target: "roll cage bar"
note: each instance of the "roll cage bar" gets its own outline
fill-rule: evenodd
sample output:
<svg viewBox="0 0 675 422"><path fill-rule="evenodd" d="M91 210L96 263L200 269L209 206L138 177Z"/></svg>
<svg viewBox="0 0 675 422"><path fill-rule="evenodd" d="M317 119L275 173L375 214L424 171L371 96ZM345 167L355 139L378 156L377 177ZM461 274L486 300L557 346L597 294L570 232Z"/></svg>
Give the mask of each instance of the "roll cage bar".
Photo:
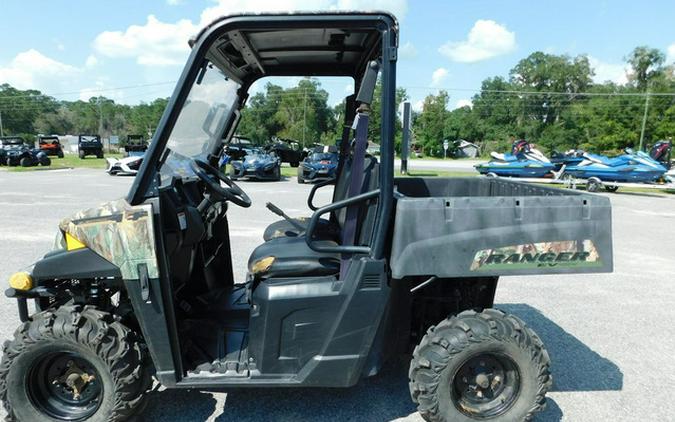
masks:
<svg viewBox="0 0 675 422"><path fill-rule="evenodd" d="M360 86L367 65L373 59L379 59L382 85L381 108L381 136L380 173L378 200L378 216L373 241L370 247L373 258L382 258L385 250L386 234L393 206L394 121L395 117L395 89L398 34L398 24L393 16L385 12L333 12L325 13L238 15L220 18L206 27L190 42L192 50L147 151L145 159L127 197L127 201L133 205L141 203L147 198L156 196L159 188L159 163L169 137L193 84L213 46L227 34L231 44L241 47L240 53L244 60L238 68L227 67L233 78L241 83L237 108L243 107L251 84L262 77L271 76L349 76L355 78L356 86ZM262 34L272 31L294 31L299 34L319 29L338 29L345 32L366 33L363 45L369 47L368 51L354 52L355 48L336 37L331 37L326 46L299 46L287 51L265 51L267 58L261 58L242 34L247 31ZM281 57L295 55L299 59L294 62L273 63L275 53ZM232 125L236 123L238 113L233 113L223 133L231 133ZM210 151L211 157L215 159L217 151Z"/></svg>

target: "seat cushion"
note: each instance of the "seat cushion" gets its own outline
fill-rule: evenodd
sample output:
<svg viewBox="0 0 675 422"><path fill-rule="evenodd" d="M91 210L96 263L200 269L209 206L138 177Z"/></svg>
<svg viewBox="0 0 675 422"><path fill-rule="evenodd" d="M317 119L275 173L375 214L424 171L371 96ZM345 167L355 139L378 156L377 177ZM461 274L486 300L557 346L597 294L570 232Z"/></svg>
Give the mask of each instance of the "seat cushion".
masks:
<svg viewBox="0 0 675 422"><path fill-rule="evenodd" d="M284 277L319 276L333 275L339 273L340 263L339 254L323 253L312 250L307 244L304 237L280 237L269 240L257 247L252 253L248 262L248 271L257 278ZM314 243L323 246L337 246L336 242L328 240L321 240Z"/></svg>
<svg viewBox="0 0 675 422"><path fill-rule="evenodd" d="M271 224L264 230L263 239L266 241L276 238L283 237L297 237L300 233L299 229L288 221L284 219ZM320 239L331 240L335 240L339 233L339 227L326 219L319 219L315 232L315 237ZM299 225L306 227L309 222L309 218L305 217L293 218Z"/></svg>

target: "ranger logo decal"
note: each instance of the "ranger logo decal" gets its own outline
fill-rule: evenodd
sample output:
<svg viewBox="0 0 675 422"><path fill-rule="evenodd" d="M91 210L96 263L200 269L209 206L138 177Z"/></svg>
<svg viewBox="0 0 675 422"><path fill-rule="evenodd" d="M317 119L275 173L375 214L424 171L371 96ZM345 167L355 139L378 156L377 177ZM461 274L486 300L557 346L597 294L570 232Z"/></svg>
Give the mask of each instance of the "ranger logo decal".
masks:
<svg viewBox="0 0 675 422"><path fill-rule="evenodd" d="M580 240L578 241L559 241L523 244L490 249L477 250L469 270L473 271L504 270L513 269L534 269L544 267L590 267L602 265L597 249L591 240Z"/></svg>

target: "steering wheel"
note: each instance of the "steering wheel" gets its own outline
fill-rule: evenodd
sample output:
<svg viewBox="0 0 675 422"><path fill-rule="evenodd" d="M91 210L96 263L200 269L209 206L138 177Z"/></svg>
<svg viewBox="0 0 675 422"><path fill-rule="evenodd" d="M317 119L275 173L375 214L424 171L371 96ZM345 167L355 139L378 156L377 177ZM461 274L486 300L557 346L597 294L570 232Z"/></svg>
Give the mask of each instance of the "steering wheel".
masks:
<svg viewBox="0 0 675 422"><path fill-rule="evenodd" d="M218 197L231 202L239 206L246 208L250 207L252 203L249 197L241 188L222 172L205 162L198 159L193 159L190 163L191 168L196 175L206 184L208 190L214 195ZM220 186L219 180L223 182L228 186L226 187Z"/></svg>

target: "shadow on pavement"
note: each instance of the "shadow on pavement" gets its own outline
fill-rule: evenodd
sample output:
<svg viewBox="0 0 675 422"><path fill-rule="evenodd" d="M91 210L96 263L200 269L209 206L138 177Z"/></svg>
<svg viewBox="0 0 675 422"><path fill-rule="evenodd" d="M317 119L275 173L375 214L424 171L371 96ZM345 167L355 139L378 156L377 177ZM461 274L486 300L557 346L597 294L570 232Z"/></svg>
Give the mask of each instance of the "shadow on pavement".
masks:
<svg viewBox="0 0 675 422"><path fill-rule="evenodd" d="M417 410L410 399L406 369L403 365L392 365L383 370L379 375L362 381L354 388L340 389L321 388L317 389L253 389L232 391L228 395L222 416L216 420L220 422L233 420L242 421L258 421L262 420L279 421L346 421L350 420L387 421L408 416ZM251 406L251 397L255 397L255 406Z"/></svg>
<svg viewBox="0 0 675 422"><path fill-rule="evenodd" d="M147 406L139 416L139 421L191 421L189 422L205 421L213 414L216 406L216 401L211 394L194 390L178 389L170 389L168 390L159 391L153 390L148 395L148 402Z"/></svg>
<svg viewBox="0 0 675 422"><path fill-rule="evenodd" d="M558 422L563 419L563 415L562 411L555 401L551 398L547 398L546 403L546 409L542 412L538 414L534 417L535 422Z"/></svg>
<svg viewBox="0 0 675 422"><path fill-rule="evenodd" d="M564 392L579 391L617 391L623 389L623 374L618 366L611 361L598 354L545 316L537 309L525 304L500 304L495 306L506 312L514 314L524 320L540 337L544 343L550 355L552 363L553 385L552 391Z"/></svg>
<svg viewBox="0 0 675 422"><path fill-rule="evenodd" d="M141 416L146 420L204 421L217 414L216 421L319 421L323 422L353 420L388 421L406 417L415 413L416 409L409 396L407 373L407 360L403 360L387 365L379 375L363 380L355 387L346 389L312 388L261 388L232 390L228 392L223 409L217 407L216 400L208 393L191 390L168 390L150 393L149 406ZM518 316L539 334L551 355L554 381L552 392L621 390L623 386L623 374L615 364L597 353L542 314L539 310L525 304L498 304L498 308ZM548 397L546 410L535 417L536 422L560 422L564 414L556 402ZM423 420L416 414L415 420Z"/></svg>

